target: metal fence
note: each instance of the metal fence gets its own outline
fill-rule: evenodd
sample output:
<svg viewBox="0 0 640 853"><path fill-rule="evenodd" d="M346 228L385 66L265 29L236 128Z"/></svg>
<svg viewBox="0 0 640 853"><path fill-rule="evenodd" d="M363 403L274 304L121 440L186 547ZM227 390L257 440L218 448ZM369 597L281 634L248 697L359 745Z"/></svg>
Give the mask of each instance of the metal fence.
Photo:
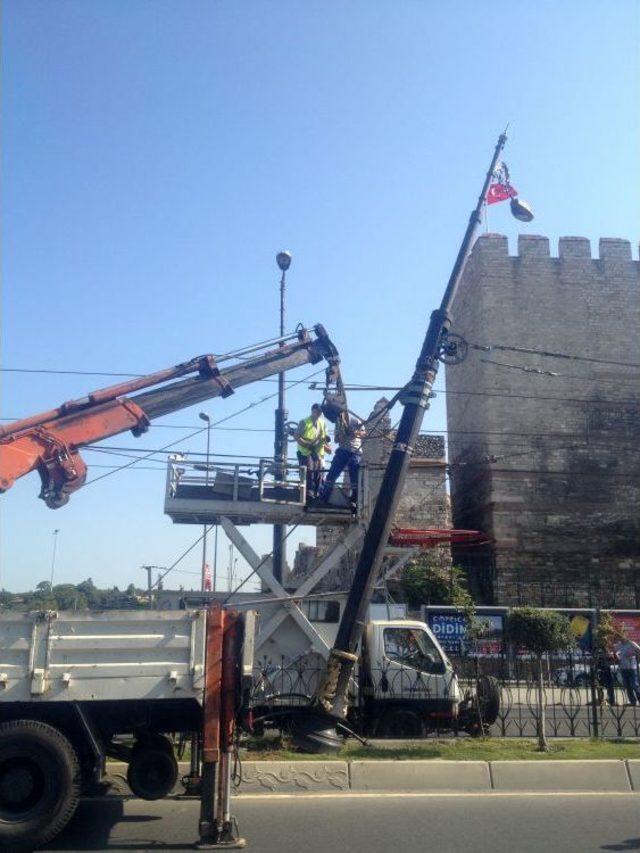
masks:
<svg viewBox="0 0 640 853"><path fill-rule="evenodd" d="M546 733L548 737L568 738L573 737L640 738L640 705L632 705L616 666L609 669L610 678L587 657L564 657L544 659L543 675ZM501 700L497 718L490 728L490 734L497 737L536 737L539 718L537 664L531 659L502 655L487 658L467 658L451 659L461 693L475 692L482 675L491 675L499 681ZM280 708L305 704L313 695L323 672L322 662L316 656L314 661L306 658L295 661L265 659L256 665L252 701L256 707ZM453 677L450 673L432 673L406 667L401 670L384 668L371 671L363 684L353 678L351 702L355 710L369 699L424 700L447 697L453 688ZM442 735L442 729L427 728L425 736ZM454 736L466 736L465 732L450 728L449 733Z"/></svg>

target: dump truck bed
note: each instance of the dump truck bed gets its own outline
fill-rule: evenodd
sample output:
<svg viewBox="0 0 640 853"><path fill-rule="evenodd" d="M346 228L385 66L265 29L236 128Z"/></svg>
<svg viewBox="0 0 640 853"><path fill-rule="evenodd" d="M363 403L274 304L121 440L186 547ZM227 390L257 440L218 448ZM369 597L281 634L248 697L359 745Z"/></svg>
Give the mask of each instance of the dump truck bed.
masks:
<svg viewBox="0 0 640 853"><path fill-rule="evenodd" d="M174 611L140 611L62 612L3 614L0 618L0 703L46 701L77 702L132 699L194 699L203 701L206 610Z"/></svg>

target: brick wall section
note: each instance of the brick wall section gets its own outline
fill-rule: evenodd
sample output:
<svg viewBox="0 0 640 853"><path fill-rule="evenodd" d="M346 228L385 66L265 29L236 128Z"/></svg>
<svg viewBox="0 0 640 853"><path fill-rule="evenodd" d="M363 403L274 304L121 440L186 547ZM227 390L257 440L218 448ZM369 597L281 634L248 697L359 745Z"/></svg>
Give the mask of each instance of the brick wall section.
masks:
<svg viewBox="0 0 640 853"><path fill-rule="evenodd" d="M445 444L443 436L421 435L418 439L394 522L398 527L421 528L451 528L450 503L446 488L445 457ZM371 502L375 500L391 450L394 437L389 416L385 415L375 424L363 446L363 464L368 465ZM344 527L319 527L316 536L316 547L301 546L296 555L291 582L297 584L310 573L322 554L344 534ZM357 552L348 555L337 569L328 574L318 589L348 589L357 563ZM445 567L451 564L451 553L449 547L441 547L431 552L436 560ZM378 403L374 411L378 410L384 400Z"/></svg>
<svg viewBox="0 0 640 853"><path fill-rule="evenodd" d="M455 555L467 566L476 592L486 601L501 604L640 606L640 369L496 351L485 353L471 350L464 363L446 367L449 460L452 464L453 519L456 527L480 528L494 540L490 548ZM551 256L547 237L519 236L517 256L509 256L506 237L489 233L477 240L453 308L455 332L480 345L503 344L640 364L640 271L627 240L601 239L598 258L592 258L589 240L576 237L560 238L557 257ZM554 371L563 375L550 377L485 363L482 359Z"/></svg>

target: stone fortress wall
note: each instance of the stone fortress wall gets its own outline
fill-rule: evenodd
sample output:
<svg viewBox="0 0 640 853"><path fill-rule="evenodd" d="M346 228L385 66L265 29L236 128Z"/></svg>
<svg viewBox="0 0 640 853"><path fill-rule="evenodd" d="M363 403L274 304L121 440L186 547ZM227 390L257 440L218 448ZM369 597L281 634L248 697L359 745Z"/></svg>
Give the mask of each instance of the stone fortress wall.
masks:
<svg viewBox="0 0 640 853"><path fill-rule="evenodd" d="M479 238L472 252L453 309L453 331L471 343L484 346L499 344L589 357L595 361L559 359L508 351L470 349L464 363L446 366L449 456L454 527L482 529L493 541L489 547L454 552L454 561L467 568L474 592L484 602L505 605L525 603L534 605L640 607L640 370L628 365L640 365L640 263L632 259L630 242L617 239L600 239L598 257L592 257L590 241L579 237L559 238L558 257L552 257L547 237L519 236L517 256L509 256L506 236L488 234ZM553 372L558 375L525 371L521 367Z"/></svg>

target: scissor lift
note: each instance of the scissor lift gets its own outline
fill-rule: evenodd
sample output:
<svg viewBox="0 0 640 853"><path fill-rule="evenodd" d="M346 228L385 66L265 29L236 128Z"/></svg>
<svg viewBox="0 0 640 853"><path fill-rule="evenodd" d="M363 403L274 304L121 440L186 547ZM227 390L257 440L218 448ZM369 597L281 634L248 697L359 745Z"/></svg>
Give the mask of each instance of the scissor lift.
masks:
<svg viewBox="0 0 640 853"><path fill-rule="evenodd" d="M192 461L176 455L169 458L165 497L165 511L176 524L217 524L225 517L237 525L266 524L305 525L349 525L367 522L369 502L368 473L366 466L361 466L359 474L358 505L354 510L350 505L348 491L344 485L336 484L329 502L307 501L306 482L306 469L295 463L288 463L282 472L272 459L259 459L255 463L237 462L209 463Z"/></svg>

